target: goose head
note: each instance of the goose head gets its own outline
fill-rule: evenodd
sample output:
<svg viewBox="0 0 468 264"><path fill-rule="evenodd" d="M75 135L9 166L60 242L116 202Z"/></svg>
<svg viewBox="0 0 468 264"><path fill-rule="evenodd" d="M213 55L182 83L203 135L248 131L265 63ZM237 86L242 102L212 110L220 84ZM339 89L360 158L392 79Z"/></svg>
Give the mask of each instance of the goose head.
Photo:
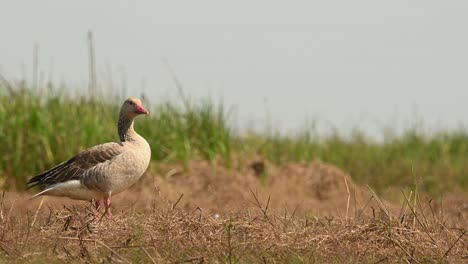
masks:
<svg viewBox="0 0 468 264"><path fill-rule="evenodd" d="M140 99L133 97L129 97L124 103L121 108L120 115L132 119L139 115L144 114L149 114L149 112L144 108Z"/></svg>

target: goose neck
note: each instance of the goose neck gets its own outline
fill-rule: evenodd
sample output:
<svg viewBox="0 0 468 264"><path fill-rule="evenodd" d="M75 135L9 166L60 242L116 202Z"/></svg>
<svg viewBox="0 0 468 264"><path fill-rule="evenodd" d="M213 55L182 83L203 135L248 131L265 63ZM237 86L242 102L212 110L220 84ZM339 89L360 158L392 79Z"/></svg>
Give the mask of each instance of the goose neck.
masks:
<svg viewBox="0 0 468 264"><path fill-rule="evenodd" d="M122 116L121 115L118 121L118 134L121 142L132 141L134 140L137 134L134 129L134 122L133 118L126 118Z"/></svg>

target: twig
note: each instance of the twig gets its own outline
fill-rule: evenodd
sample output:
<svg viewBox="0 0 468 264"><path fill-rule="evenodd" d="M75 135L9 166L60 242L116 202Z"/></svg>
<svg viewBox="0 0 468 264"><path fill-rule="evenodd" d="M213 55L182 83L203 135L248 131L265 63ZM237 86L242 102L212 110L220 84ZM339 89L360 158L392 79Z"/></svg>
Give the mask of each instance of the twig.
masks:
<svg viewBox="0 0 468 264"><path fill-rule="evenodd" d="M426 224L422 222L421 221L417 215L416 211L415 210L411 205L409 200L407 198L405 194L403 193L405 199L408 204L408 206L410 209L412 213L414 218L413 221L414 223L417 219L417 221L423 229L424 231L429 237L434 244L436 244L436 243L435 239L431 236L430 232ZM416 198L416 195L415 196Z"/></svg>
<svg viewBox="0 0 468 264"><path fill-rule="evenodd" d="M111 248L116 249L128 248L126 249L130 248L140 248L144 246L142 245L127 245L125 246L111 246Z"/></svg>
<svg viewBox="0 0 468 264"><path fill-rule="evenodd" d="M199 217L198 221L201 222L202 215L203 211L202 208L198 207L195 209L199 211Z"/></svg>
<svg viewBox="0 0 468 264"><path fill-rule="evenodd" d="M107 249L113 253L125 262L127 263L131 263L131 262L127 260L119 254L104 243L101 241L97 240L94 242L96 242L107 248Z"/></svg>
<svg viewBox="0 0 468 264"><path fill-rule="evenodd" d="M229 264L232 264L232 252L233 250L231 240L232 240L231 229L233 226L230 218L230 221L226 227L226 231L228 247L228 260Z"/></svg>
<svg viewBox="0 0 468 264"><path fill-rule="evenodd" d="M383 203L372 188L368 185L367 186L368 188L371 192L375 198L377 202L377 203L381 209L386 215L389 220L391 220L392 219L390 214L386 208L385 207Z"/></svg>
<svg viewBox="0 0 468 264"><path fill-rule="evenodd" d="M439 220L434 211L433 206L432 208L432 203L433 199L431 198L428 202L429 207L431 211L431 213L434 219Z"/></svg>
<svg viewBox="0 0 468 264"><path fill-rule="evenodd" d="M140 247L147 256L149 258L153 264L156 264L156 262L147 251L144 247L140 246Z"/></svg>
<svg viewBox="0 0 468 264"><path fill-rule="evenodd" d="M422 216L422 220L423 220L425 224L427 229L429 230L429 222L426 216L423 208L420 201L418 201L417 203L417 207L418 206Z"/></svg>
<svg viewBox="0 0 468 264"><path fill-rule="evenodd" d="M2 194L0 202L0 220L4 221L2 220L4 220L3 209L4 199L6 192L7 191L3 191ZM0 76L1 78L1 74Z"/></svg>
<svg viewBox="0 0 468 264"><path fill-rule="evenodd" d="M290 217L286 222L284 225L284 229L290 224L296 213L299 207L303 202L303 200L301 203L296 205L295 210L294 208L293 212Z"/></svg>
<svg viewBox="0 0 468 264"><path fill-rule="evenodd" d="M414 186L414 204L413 208L416 209L417 202L418 198L418 187L416 177L416 175L414 171L414 165L412 162L411 167L411 171L413 176ZM415 218L413 218L413 228L416 224L416 220L418 220L418 222L420 222L419 219L416 219L416 215L415 213Z"/></svg>
<svg viewBox="0 0 468 264"><path fill-rule="evenodd" d="M24 256L20 254L17 250L10 247L4 243L5 242L0 241L0 245L4 251L8 254L11 254L6 250L4 249L7 249L15 254L21 258L24 258Z"/></svg>
<svg viewBox="0 0 468 264"><path fill-rule="evenodd" d="M446 257L448 254L459 240L467 233L467 230L464 230L462 233L457 239L444 254L442 258Z"/></svg>
<svg viewBox="0 0 468 264"><path fill-rule="evenodd" d="M405 217L408 206L406 202L404 201L402 205L402 207L400 213L400 223L403 223L403 221ZM410 201L413 194L413 192L411 189L409 195L409 199ZM401 191L403 195L405 195L402 189Z"/></svg>
<svg viewBox="0 0 468 264"><path fill-rule="evenodd" d="M357 219L360 218L360 217L365 210L368 206L370 202L374 197L372 195L368 200L364 207L363 208L362 210L361 208L359 215L358 214Z"/></svg>
<svg viewBox="0 0 468 264"><path fill-rule="evenodd" d="M180 201L184 195L183 192L178 199L172 207L172 211L173 210L175 209L177 205Z"/></svg>
<svg viewBox="0 0 468 264"><path fill-rule="evenodd" d="M65 246L66 245L62 245L62 248L67 255L69 257L73 259L74 257L71 253Z"/></svg>
<svg viewBox="0 0 468 264"><path fill-rule="evenodd" d="M269 206L271 195L269 195L266 206L263 208L258 198L258 195L251 190L250 190L255 200L255 202L256 206L260 208L265 218L272 227L276 227L274 225L271 221L267 213L268 208Z"/></svg>
<svg viewBox="0 0 468 264"><path fill-rule="evenodd" d="M33 227L37 218L39 210L40 210L43 204L44 198L44 196L43 196L37 209L34 216L33 220L31 224L31 227Z"/></svg>
<svg viewBox="0 0 468 264"><path fill-rule="evenodd" d="M350 197L350 193L346 178L344 177L345 186L347 191L347 201L346 210L345 223L348 224L348 217L349 211Z"/></svg>
<svg viewBox="0 0 468 264"><path fill-rule="evenodd" d="M10 208L7 214L6 219L9 219L15 204L17 199L14 199L11 206L10 207Z"/></svg>

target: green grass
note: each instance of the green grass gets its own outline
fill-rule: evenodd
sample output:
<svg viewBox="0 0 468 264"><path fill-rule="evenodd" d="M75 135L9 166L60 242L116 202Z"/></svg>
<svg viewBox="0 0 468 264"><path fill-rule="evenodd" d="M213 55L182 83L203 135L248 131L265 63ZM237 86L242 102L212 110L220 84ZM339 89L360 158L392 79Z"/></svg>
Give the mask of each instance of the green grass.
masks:
<svg viewBox="0 0 468 264"><path fill-rule="evenodd" d="M307 131L301 133L294 137L271 136L266 138L259 149L261 155L276 163L282 163L294 161L310 161L316 159L331 163L350 173L356 182L370 185L380 192L390 186L412 186L416 184L426 191L437 192L457 189L466 191L468 187L468 135L467 131L442 132L431 135L425 135L414 128L408 130L400 136L388 138L378 143L367 138L361 133L355 133L349 140L337 133L323 139L312 136L315 134Z"/></svg>
<svg viewBox="0 0 468 264"><path fill-rule="evenodd" d="M165 102L155 105L145 102L149 106L151 115L138 118L135 127L149 142L152 148L152 160L163 162L180 162L186 165L189 159L200 158L212 161L222 161L225 166L230 167L234 159L259 155L276 164L290 162L319 160L332 163L350 173L355 181L362 184L368 184L380 192L391 186L413 186L415 178L422 191L436 192L457 189L468 191L468 133L463 130L426 135L416 129L409 129L401 136L387 137L382 143L369 140L362 132L356 131L352 136L347 138L337 132L326 137L318 137L314 130L304 129L294 136L284 136L276 132L269 135L253 134L241 136L235 134L224 105L214 103L210 100L204 100L198 103L186 102L182 104L175 102ZM93 100L86 96L76 95L72 96L57 89L49 88L42 94L23 87L10 87L3 85L0 89L0 185L6 188L22 188L29 177L73 156L79 150L104 142L118 140L115 125L119 107L123 99L118 96L106 96L105 100Z"/></svg>

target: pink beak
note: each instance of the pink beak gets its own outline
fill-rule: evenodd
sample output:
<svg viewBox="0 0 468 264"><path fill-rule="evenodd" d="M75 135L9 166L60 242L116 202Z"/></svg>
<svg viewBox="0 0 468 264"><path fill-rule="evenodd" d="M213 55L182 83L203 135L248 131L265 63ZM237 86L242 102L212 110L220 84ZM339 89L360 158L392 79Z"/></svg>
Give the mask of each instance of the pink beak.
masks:
<svg viewBox="0 0 468 264"><path fill-rule="evenodd" d="M140 114L149 114L149 112L141 105L137 105L136 108L135 113Z"/></svg>

